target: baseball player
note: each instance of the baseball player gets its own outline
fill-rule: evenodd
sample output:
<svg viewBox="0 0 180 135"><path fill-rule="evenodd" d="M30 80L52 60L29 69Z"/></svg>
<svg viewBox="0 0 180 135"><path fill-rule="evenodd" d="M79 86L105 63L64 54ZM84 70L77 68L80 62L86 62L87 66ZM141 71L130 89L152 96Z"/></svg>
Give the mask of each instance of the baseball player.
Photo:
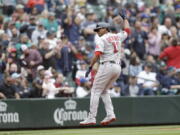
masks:
<svg viewBox="0 0 180 135"><path fill-rule="evenodd" d="M110 96L107 90L108 90L117 79L120 75L121 69L120 63L121 51L121 44L127 37L129 32L130 32L128 19L127 21L125 12L121 12L121 16L124 22L124 27L125 31L121 31L121 32L116 34L112 33L109 32L109 24L105 23L106 22L101 22L97 24L95 29L94 30L99 36L99 37L95 42L96 44L95 53L92 59L89 67L86 73L86 78L90 72L93 66L99 59L100 61L100 65L98 69L97 73L95 77L91 91L90 106L90 111L88 116L84 121L80 122L80 125L92 125L96 124L96 120L97 110L99 103L99 101L100 95L102 99L104 104L105 104L105 108L107 116L102 120L100 124L103 125L107 125L112 122L116 120L116 118Z"/></svg>

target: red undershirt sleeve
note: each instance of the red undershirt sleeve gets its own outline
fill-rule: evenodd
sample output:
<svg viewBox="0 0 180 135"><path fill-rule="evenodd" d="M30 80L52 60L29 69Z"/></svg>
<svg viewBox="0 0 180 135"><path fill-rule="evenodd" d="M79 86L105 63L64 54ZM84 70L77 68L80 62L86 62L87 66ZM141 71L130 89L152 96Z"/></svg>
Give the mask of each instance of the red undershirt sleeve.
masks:
<svg viewBox="0 0 180 135"><path fill-rule="evenodd" d="M98 56L102 55L102 52L100 51L95 51L95 55Z"/></svg>
<svg viewBox="0 0 180 135"><path fill-rule="evenodd" d="M126 31L129 36L131 34L131 30L129 28L125 28L124 31Z"/></svg>

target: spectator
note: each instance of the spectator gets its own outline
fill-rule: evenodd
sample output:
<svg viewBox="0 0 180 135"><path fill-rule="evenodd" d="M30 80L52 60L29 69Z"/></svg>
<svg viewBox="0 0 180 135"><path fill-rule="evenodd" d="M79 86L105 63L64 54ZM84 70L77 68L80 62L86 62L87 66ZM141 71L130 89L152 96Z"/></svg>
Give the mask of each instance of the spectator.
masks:
<svg viewBox="0 0 180 135"><path fill-rule="evenodd" d="M89 95L90 94L90 90L91 84L88 80L84 78L80 78L79 83L81 84L77 87L76 92L76 96L79 98L85 97Z"/></svg>
<svg viewBox="0 0 180 135"><path fill-rule="evenodd" d="M14 72L11 76L14 82L14 84L16 88L16 92L19 94L20 98L27 98L31 97L32 89L30 86L27 85L29 84L28 81L27 82L26 78L22 77L21 74L15 73Z"/></svg>
<svg viewBox="0 0 180 135"><path fill-rule="evenodd" d="M83 20L83 18L82 17L77 15L75 16L71 16L71 13L67 13L67 16L64 20L63 25L64 29L64 33L68 38L71 43L75 45L77 45L81 32L81 24ZM70 12L69 10L68 12Z"/></svg>
<svg viewBox="0 0 180 135"><path fill-rule="evenodd" d="M0 16L0 34L4 33L3 26L4 17L1 15Z"/></svg>
<svg viewBox="0 0 180 135"><path fill-rule="evenodd" d="M35 79L34 79L32 84L35 92L34 93L34 97L42 97L43 87L42 89L44 74L45 70L44 66L40 65L37 67L37 75Z"/></svg>
<svg viewBox="0 0 180 135"><path fill-rule="evenodd" d="M58 92L60 89L55 87L54 82L55 84L55 79L54 79L52 74L50 70L47 70L46 72L45 70L43 82L42 86L43 90L42 96L47 98L50 99L55 98L55 96Z"/></svg>
<svg viewBox="0 0 180 135"><path fill-rule="evenodd" d="M47 31L45 30L43 25L40 21L37 25L36 29L33 31L31 39L32 40L34 45L38 45L39 43L40 37L41 39L46 38Z"/></svg>
<svg viewBox="0 0 180 135"><path fill-rule="evenodd" d="M113 7L107 7L107 14L105 18L106 22L110 23L111 25L113 22L113 18L114 14Z"/></svg>
<svg viewBox="0 0 180 135"><path fill-rule="evenodd" d="M17 52L15 48L13 47L11 48L7 48L8 53L7 56L8 54L7 59L7 63L16 63L18 66L20 63L20 62L17 56Z"/></svg>
<svg viewBox="0 0 180 135"><path fill-rule="evenodd" d="M96 22L95 24L96 19L96 15L92 12L90 12L86 14L86 19L87 17L86 22L85 20L82 24L82 31L85 38L87 42L90 46L94 47L94 40L95 32L92 30L95 28Z"/></svg>
<svg viewBox="0 0 180 135"><path fill-rule="evenodd" d="M42 63L46 70L47 69L50 67L54 68L52 69L57 69L57 61L60 57L61 53L60 55L60 51L62 47L63 46L57 45L55 48L49 49L51 47L49 47L50 45L48 41L47 40L43 40L41 44L40 45L40 50L39 50L41 54L41 55L43 58L43 63Z"/></svg>
<svg viewBox="0 0 180 135"><path fill-rule="evenodd" d="M145 48L148 37L146 32L142 30L141 23L142 22L136 21L135 26L135 30L133 32L131 36L132 36L131 39L132 45L132 49L136 52L140 59L144 59L144 54L145 56L146 52Z"/></svg>
<svg viewBox="0 0 180 135"><path fill-rule="evenodd" d="M176 79L177 79L175 84L171 85L171 87L170 87L173 93L176 93L174 94L179 95L180 93L180 72L179 68L176 72Z"/></svg>
<svg viewBox="0 0 180 135"><path fill-rule="evenodd" d="M172 33L171 34L170 28L172 25L172 19L170 17L166 17L164 21L164 24L163 25L159 25L158 27L158 31L162 34L167 33L170 37Z"/></svg>
<svg viewBox="0 0 180 135"><path fill-rule="evenodd" d="M14 73L18 73L18 65L15 63L7 63L6 66L6 74L8 75L12 75Z"/></svg>
<svg viewBox="0 0 180 135"><path fill-rule="evenodd" d="M171 41L169 41L171 37L167 34L165 32L163 35L162 33L161 43L160 41L161 51L162 51L169 46L170 42Z"/></svg>
<svg viewBox="0 0 180 135"><path fill-rule="evenodd" d="M48 71L45 71L45 74L42 87L43 89L43 96L44 96L49 99L55 98L57 94L63 91L64 94L68 94L68 95L73 93L74 91L74 89L67 86L60 86L60 83L62 83L62 77L60 76L59 75L57 80L54 79L52 74L50 70L46 70Z"/></svg>
<svg viewBox="0 0 180 135"><path fill-rule="evenodd" d="M160 84L161 85L162 85L164 76L166 76L167 72L167 67L164 61L160 61L159 63L155 63L159 65L157 66L158 68L157 73L157 77L156 77ZM161 87L161 86L160 85L160 87Z"/></svg>
<svg viewBox="0 0 180 135"><path fill-rule="evenodd" d="M116 83L112 86L113 87L109 89L110 96L113 97L120 97L121 95L121 88L119 84L117 83Z"/></svg>
<svg viewBox="0 0 180 135"><path fill-rule="evenodd" d="M77 49L79 53L79 57L77 57L81 60L83 60L87 62L88 60L89 62L89 60L93 55L92 48L88 46L84 37L82 36L81 35L78 43L77 48Z"/></svg>
<svg viewBox="0 0 180 135"><path fill-rule="evenodd" d="M147 52L152 55L154 56L158 56L160 53L160 47L161 49L160 43L161 39L161 35L158 31L156 27L152 27L150 32L148 36L148 45Z"/></svg>
<svg viewBox="0 0 180 135"><path fill-rule="evenodd" d="M38 50L36 49L29 49L26 45L22 45L21 48L23 52L24 56L23 60L25 68L26 66L29 71L29 75L32 75L32 77L35 77L37 68L37 66L41 64L42 62L42 57Z"/></svg>
<svg viewBox="0 0 180 135"><path fill-rule="evenodd" d="M2 1L3 9L3 14L8 15L8 16L12 15L15 9L16 3L16 2L17 1L13 0L4 1L6 0Z"/></svg>
<svg viewBox="0 0 180 135"><path fill-rule="evenodd" d="M169 67L167 70L167 74L160 79L162 79L161 84L161 94L166 95L175 95L176 92L170 88L172 87L170 86L177 84L177 80L175 76L176 72L176 69L173 67Z"/></svg>
<svg viewBox="0 0 180 135"><path fill-rule="evenodd" d="M54 49L57 45L57 39L55 33L56 32L54 32L50 31L52 32L47 32L46 36L47 34L47 37L46 41L49 42L49 49Z"/></svg>
<svg viewBox="0 0 180 135"><path fill-rule="evenodd" d="M129 71L129 76L137 76L139 73L140 72L142 71L142 63L141 65L139 57L135 55L136 56L132 56L130 59L130 63L128 71L129 69L128 73Z"/></svg>
<svg viewBox="0 0 180 135"><path fill-rule="evenodd" d="M62 72L64 76L68 76L68 74L71 74L72 68L73 60L77 58L74 57L74 54L77 54L77 50L76 49L68 40L68 39L64 34L61 38L62 40L62 42L61 47L62 45L61 54L61 58L59 59L58 66L61 71Z"/></svg>
<svg viewBox="0 0 180 135"><path fill-rule="evenodd" d="M87 66L85 62L84 61L80 61L79 64L80 65L77 65L76 79L76 84L79 85L80 85L80 79L84 78L84 76L86 72Z"/></svg>
<svg viewBox="0 0 180 135"><path fill-rule="evenodd" d="M21 46L25 46L24 45L28 47L31 47L31 44L27 35L23 34L24 35L20 35L20 40L15 46L17 53L18 58L20 58L20 57L22 54Z"/></svg>
<svg viewBox="0 0 180 135"><path fill-rule="evenodd" d="M16 88L14 84L14 81L11 76L5 76L4 80L5 81L1 82L0 87L0 98L3 99L12 98L19 99L20 97L18 93L16 92Z"/></svg>
<svg viewBox="0 0 180 135"><path fill-rule="evenodd" d="M157 72L158 70L157 59L158 58L151 55L147 55L145 59L145 63L147 63L151 64L152 68L153 73L154 72Z"/></svg>
<svg viewBox="0 0 180 135"><path fill-rule="evenodd" d="M6 70L6 65L5 61L3 57L3 55L0 51L0 79L3 80L4 76L5 68Z"/></svg>
<svg viewBox="0 0 180 135"><path fill-rule="evenodd" d="M175 26L171 26L170 29L172 39L173 38L178 39L178 37L179 37L177 32L178 32L176 27Z"/></svg>
<svg viewBox="0 0 180 135"><path fill-rule="evenodd" d="M27 5L28 8L30 9L37 8L38 13L39 12L42 12L44 10L45 2L44 0L28 0Z"/></svg>
<svg viewBox="0 0 180 135"><path fill-rule="evenodd" d="M141 90L139 85L137 83L137 77L135 76L130 76L129 79L128 84L127 84L122 92L122 93L124 96L128 96L135 97L141 95L141 91L139 90Z"/></svg>
<svg viewBox="0 0 180 135"><path fill-rule="evenodd" d="M44 20L39 20L41 21L42 21L42 22L44 26L48 32L57 32L58 30L58 23L56 18L55 17L55 13L51 12L49 14L48 12L48 17L43 19Z"/></svg>
<svg viewBox="0 0 180 135"><path fill-rule="evenodd" d="M168 67L171 66L176 68L180 68L180 61L179 63L180 59L180 45L179 47L177 39L173 39L171 42L171 46L168 47L163 50L160 55L159 58L162 59L166 60L167 65Z"/></svg>
<svg viewBox="0 0 180 135"><path fill-rule="evenodd" d="M8 34L5 34L5 33L0 36L2 36L1 39L1 48L2 50L6 50L10 43L10 36L9 38Z"/></svg>
<svg viewBox="0 0 180 135"><path fill-rule="evenodd" d="M155 95L157 92L159 84L156 78L156 73L154 72L152 72L152 65L148 63L148 65L147 63L144 67L144 70L140 72L137 76L138 80L137 81L138 84L141 85L140 88L141 86L140 90L141 88L140 92L141 90L141 95Z"/></svg>
<svg viewBox="0 0 180 135"><path fill-rule="evenodd" d="M141 17L141 24L142 30L143 30L148 33L150 28L150 26L149 22L150 16L147 14L149 13L142 13L140 17ZM144 12L148 11L146 12L150 12L148 10L150 9L146 9L146 11Z"/></svg>
<svg viewBox="0 0 180 135"><path fill-rule="evenodd" d="M24 6L20 4L19 3L16 7L16 9L12 16L14 17L14 18L13 22L14 21L17 29L18 28L19 29L20 28L25 24L26 24L29 19L29 17L25 11L24 10ZM21 30L19 30L23 33L25 31Z"/></svg>
<svg viewBox="0 0 180 135"><path fill-rule="evenodd" d="M12 30L13 31L9 31L12 32L8 34L11 34L9 36L11 37L11 41L12 45L14 45L18 43L19 39L19 34L20 34L18 29L14 27Z"/></svg>
<svg viewBox="0 0 180 135"><path fill-rule="evenodd" d="M78 14L77 14L80 18L81 16L82 21L83 20L87 19L85 17L86 12L87 14L86 7L85 5L82 5L78 8L80 8ZM85 1L84 0L84 2L85 2Z"/></svg>
<svg viewBox="0 0 180 135"><path fill-rule="evenodd" d="M58 97L72 97L74 92L74 88L69 86L68 84L69 83L65 81L65 77L60 73L59 75L58 73L55 79L56 80L54 84L56 88L59 88L59 92L54 96Z"/></svg>
<svg viewBox="0 0 180 135"><path fill-rule="evenodd" d="M14 22L11 22L7 23L8 26L5 32L7 33L9 37L12 37L12 30L14 29L18 29L16 27ZM17 31L18 31L19 30L17 30Z"/></svg>

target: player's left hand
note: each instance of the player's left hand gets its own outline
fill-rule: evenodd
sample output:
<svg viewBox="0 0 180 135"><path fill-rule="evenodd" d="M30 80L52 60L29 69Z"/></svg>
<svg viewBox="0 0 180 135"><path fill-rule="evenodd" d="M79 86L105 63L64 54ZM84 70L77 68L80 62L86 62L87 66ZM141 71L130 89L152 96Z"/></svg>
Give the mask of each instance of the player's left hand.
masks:
<svg viewBox="0 0 180 135"><path fill-rule="evenodd" d="M123 8L120 12L119 14L123 19L123 20L127 18L126 13L126 9Z"/></svg>
<svg viewBox="0 0 180 135"><path fill-rule="evenodd" d="M86 79L87 78L92 69L92 67L89 67L85 74Z"/></svg>

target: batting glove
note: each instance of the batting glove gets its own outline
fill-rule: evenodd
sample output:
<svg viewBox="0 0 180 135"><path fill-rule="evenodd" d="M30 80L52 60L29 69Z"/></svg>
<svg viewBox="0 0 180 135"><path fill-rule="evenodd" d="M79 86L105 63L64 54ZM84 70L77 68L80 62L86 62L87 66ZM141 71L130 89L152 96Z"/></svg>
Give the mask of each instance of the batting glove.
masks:
<svg viewBox="0 0 180 135"><path fill-rule="evenodd" d="M89 67L85 74L85 77L89 77L88 76L92 69L92 67Z"/></svg>
<svg viewBox="0 0 180 135"><path fill-rule="evenodd" d="M122 9L119 14L123 19L123 20L127 18L126 13L126 9Z"/></svg>

